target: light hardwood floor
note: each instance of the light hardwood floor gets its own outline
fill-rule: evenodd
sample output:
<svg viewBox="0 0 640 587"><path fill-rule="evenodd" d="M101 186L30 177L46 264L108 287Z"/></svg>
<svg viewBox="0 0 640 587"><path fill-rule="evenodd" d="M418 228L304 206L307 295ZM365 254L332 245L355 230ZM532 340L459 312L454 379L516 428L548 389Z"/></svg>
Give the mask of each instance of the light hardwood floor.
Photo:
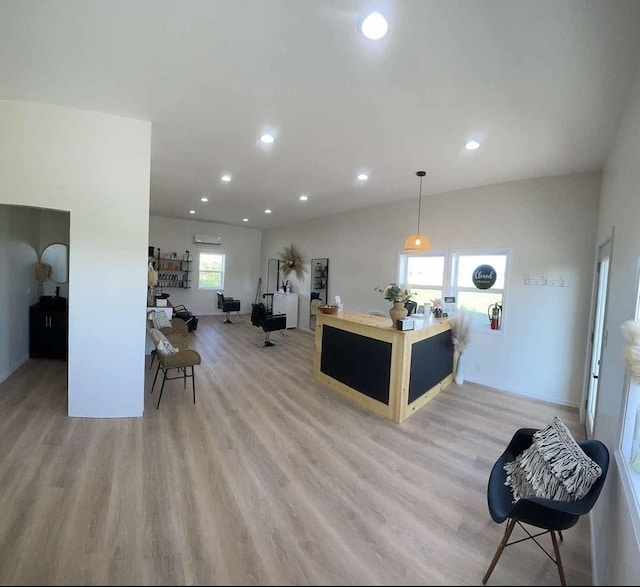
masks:
<svg viewBox="0 0 640 587"><path fill-rule="evenodd" d="M222 324L223 317L203 317L189 343L203 354L203 365L196 368L197 404L179 380L167 383L159 411L155 406L158 393L148 394L153 372L148 369L144 418L120 420L69 419L66 415L66 362L30 360L0 386L0 584L298 584L302 585L479 584L505 528L492 522L486 506L486 487L490 469L518 427L542 427L558 414L579 438L583 438L576 411L510 395L471 384L450 387L403 424L395 424L345 399L311 378L314 335L297 330L271 334L278 347L260 348L264 333L245 317L232 316L233 324ZM488 585L558 585L557 569L531 541L507 548ZM561 548L568 584L591 584L588 519L584 519L566 534Z"/></svg>

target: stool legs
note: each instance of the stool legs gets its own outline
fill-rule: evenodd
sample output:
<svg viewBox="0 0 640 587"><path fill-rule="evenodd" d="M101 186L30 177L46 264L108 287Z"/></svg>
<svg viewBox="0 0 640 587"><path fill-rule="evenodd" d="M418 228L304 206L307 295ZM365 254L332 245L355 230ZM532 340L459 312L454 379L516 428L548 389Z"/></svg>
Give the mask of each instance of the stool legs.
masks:
<svg viewBox="0 0 640 587"><path fill-rule="evenodd" d="M160 368L160 364L158 361L158 367L157 367L155 376L153 382L151 390L151 394L152 394L156 383L157 378Z"/></svg>
<svg viewBox="0 0 640 587"><path fill-rule="evenodd" d="M509 521L502 539L490 565L490 566L482 580L482 584L485 586L489 578L502 554L516 523L514 519L509 519Z"/></svg>
<svg viewBox="0 0 640 587"><path fill-rule="evenodd" d="M554 550L555 558L556 565L557 565L560 578L561 586L564 587L566 584L566 582L559 549L558 541L553 530L550 532Z"/></svg>
<svg viewBox="0 0 640 587"><path fill-rule="evenodd" d="M151 393L153 393L157 379L159 371L163 370L163 378L156 409L158 409L160 404L165 384L167 380L182 379L185 390L186 388L186 380L189 376L192 380L192 384L193 402L196 403L195 374L194 369L194 365L190 365L176 368L178 371L178 375L176 376L169 377L167 373L168 370L162 367L159 362L151 389ZM190 374L186 374L190 366L191 368ZM183 374L179 374L181 370Z"/></svg>
<svg viewBox="0 0 640 587"><path fill-rule="evenodd" d="M162 384L158 401L157 406L157 410L159 407L165 383L167 379L167 375L166 370L162 370L164 375Z"/></svg>
<svg viewBox="0 0 640 587"><path fill-rule="evenodd" d="M194 366L192 364L191 369L191 373L193 392L193 398L194 404L196 403L195 386Z"/></svg>

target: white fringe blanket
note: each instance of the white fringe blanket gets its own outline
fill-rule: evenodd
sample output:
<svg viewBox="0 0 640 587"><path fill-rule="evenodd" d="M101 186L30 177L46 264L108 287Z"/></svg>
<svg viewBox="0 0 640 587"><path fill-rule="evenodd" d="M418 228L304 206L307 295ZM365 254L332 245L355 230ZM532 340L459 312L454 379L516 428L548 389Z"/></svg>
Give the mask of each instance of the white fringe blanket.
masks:
<svg viewBox="0 0 640 587"><path fill-rule="evenodd" d="M533 444L514 460L504 465L507 476L505 484L511 488L514 495L514 502L524 496L533 496L563 501L577 501L587 494L596 480L602 473L600 466L587 456L577 443L561 419L556 416L547 427L534 433Z"/></svg>

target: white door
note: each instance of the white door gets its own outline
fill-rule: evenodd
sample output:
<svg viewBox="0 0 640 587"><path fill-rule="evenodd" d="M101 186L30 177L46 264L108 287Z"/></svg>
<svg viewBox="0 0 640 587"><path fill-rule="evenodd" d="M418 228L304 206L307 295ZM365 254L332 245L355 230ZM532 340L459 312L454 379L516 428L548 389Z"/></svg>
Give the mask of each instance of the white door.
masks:
<svg viewBox="0 0 640 587"><path fill-rule="evenodd" d="M598 264L596 279L596 295L593 322L591 332L591 341L592 339L589 379L586 406L586 424L588 437L592 437L594 428L600 372L602 349L607 343L607 332L604 328L610 261L611 251L611 240L599 247Z"/></svg>

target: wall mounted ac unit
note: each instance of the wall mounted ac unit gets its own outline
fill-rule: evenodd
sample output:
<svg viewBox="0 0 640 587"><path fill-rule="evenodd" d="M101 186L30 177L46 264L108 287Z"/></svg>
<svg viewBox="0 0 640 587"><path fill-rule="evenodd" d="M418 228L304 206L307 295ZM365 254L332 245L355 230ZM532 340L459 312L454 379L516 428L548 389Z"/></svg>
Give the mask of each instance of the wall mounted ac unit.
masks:
<svg viewBox="0 0 640 587"><path fill-rule="evenodd" d="M193 236L193 240L194 244L222 245L221 237L196 233Z"/></svg>

